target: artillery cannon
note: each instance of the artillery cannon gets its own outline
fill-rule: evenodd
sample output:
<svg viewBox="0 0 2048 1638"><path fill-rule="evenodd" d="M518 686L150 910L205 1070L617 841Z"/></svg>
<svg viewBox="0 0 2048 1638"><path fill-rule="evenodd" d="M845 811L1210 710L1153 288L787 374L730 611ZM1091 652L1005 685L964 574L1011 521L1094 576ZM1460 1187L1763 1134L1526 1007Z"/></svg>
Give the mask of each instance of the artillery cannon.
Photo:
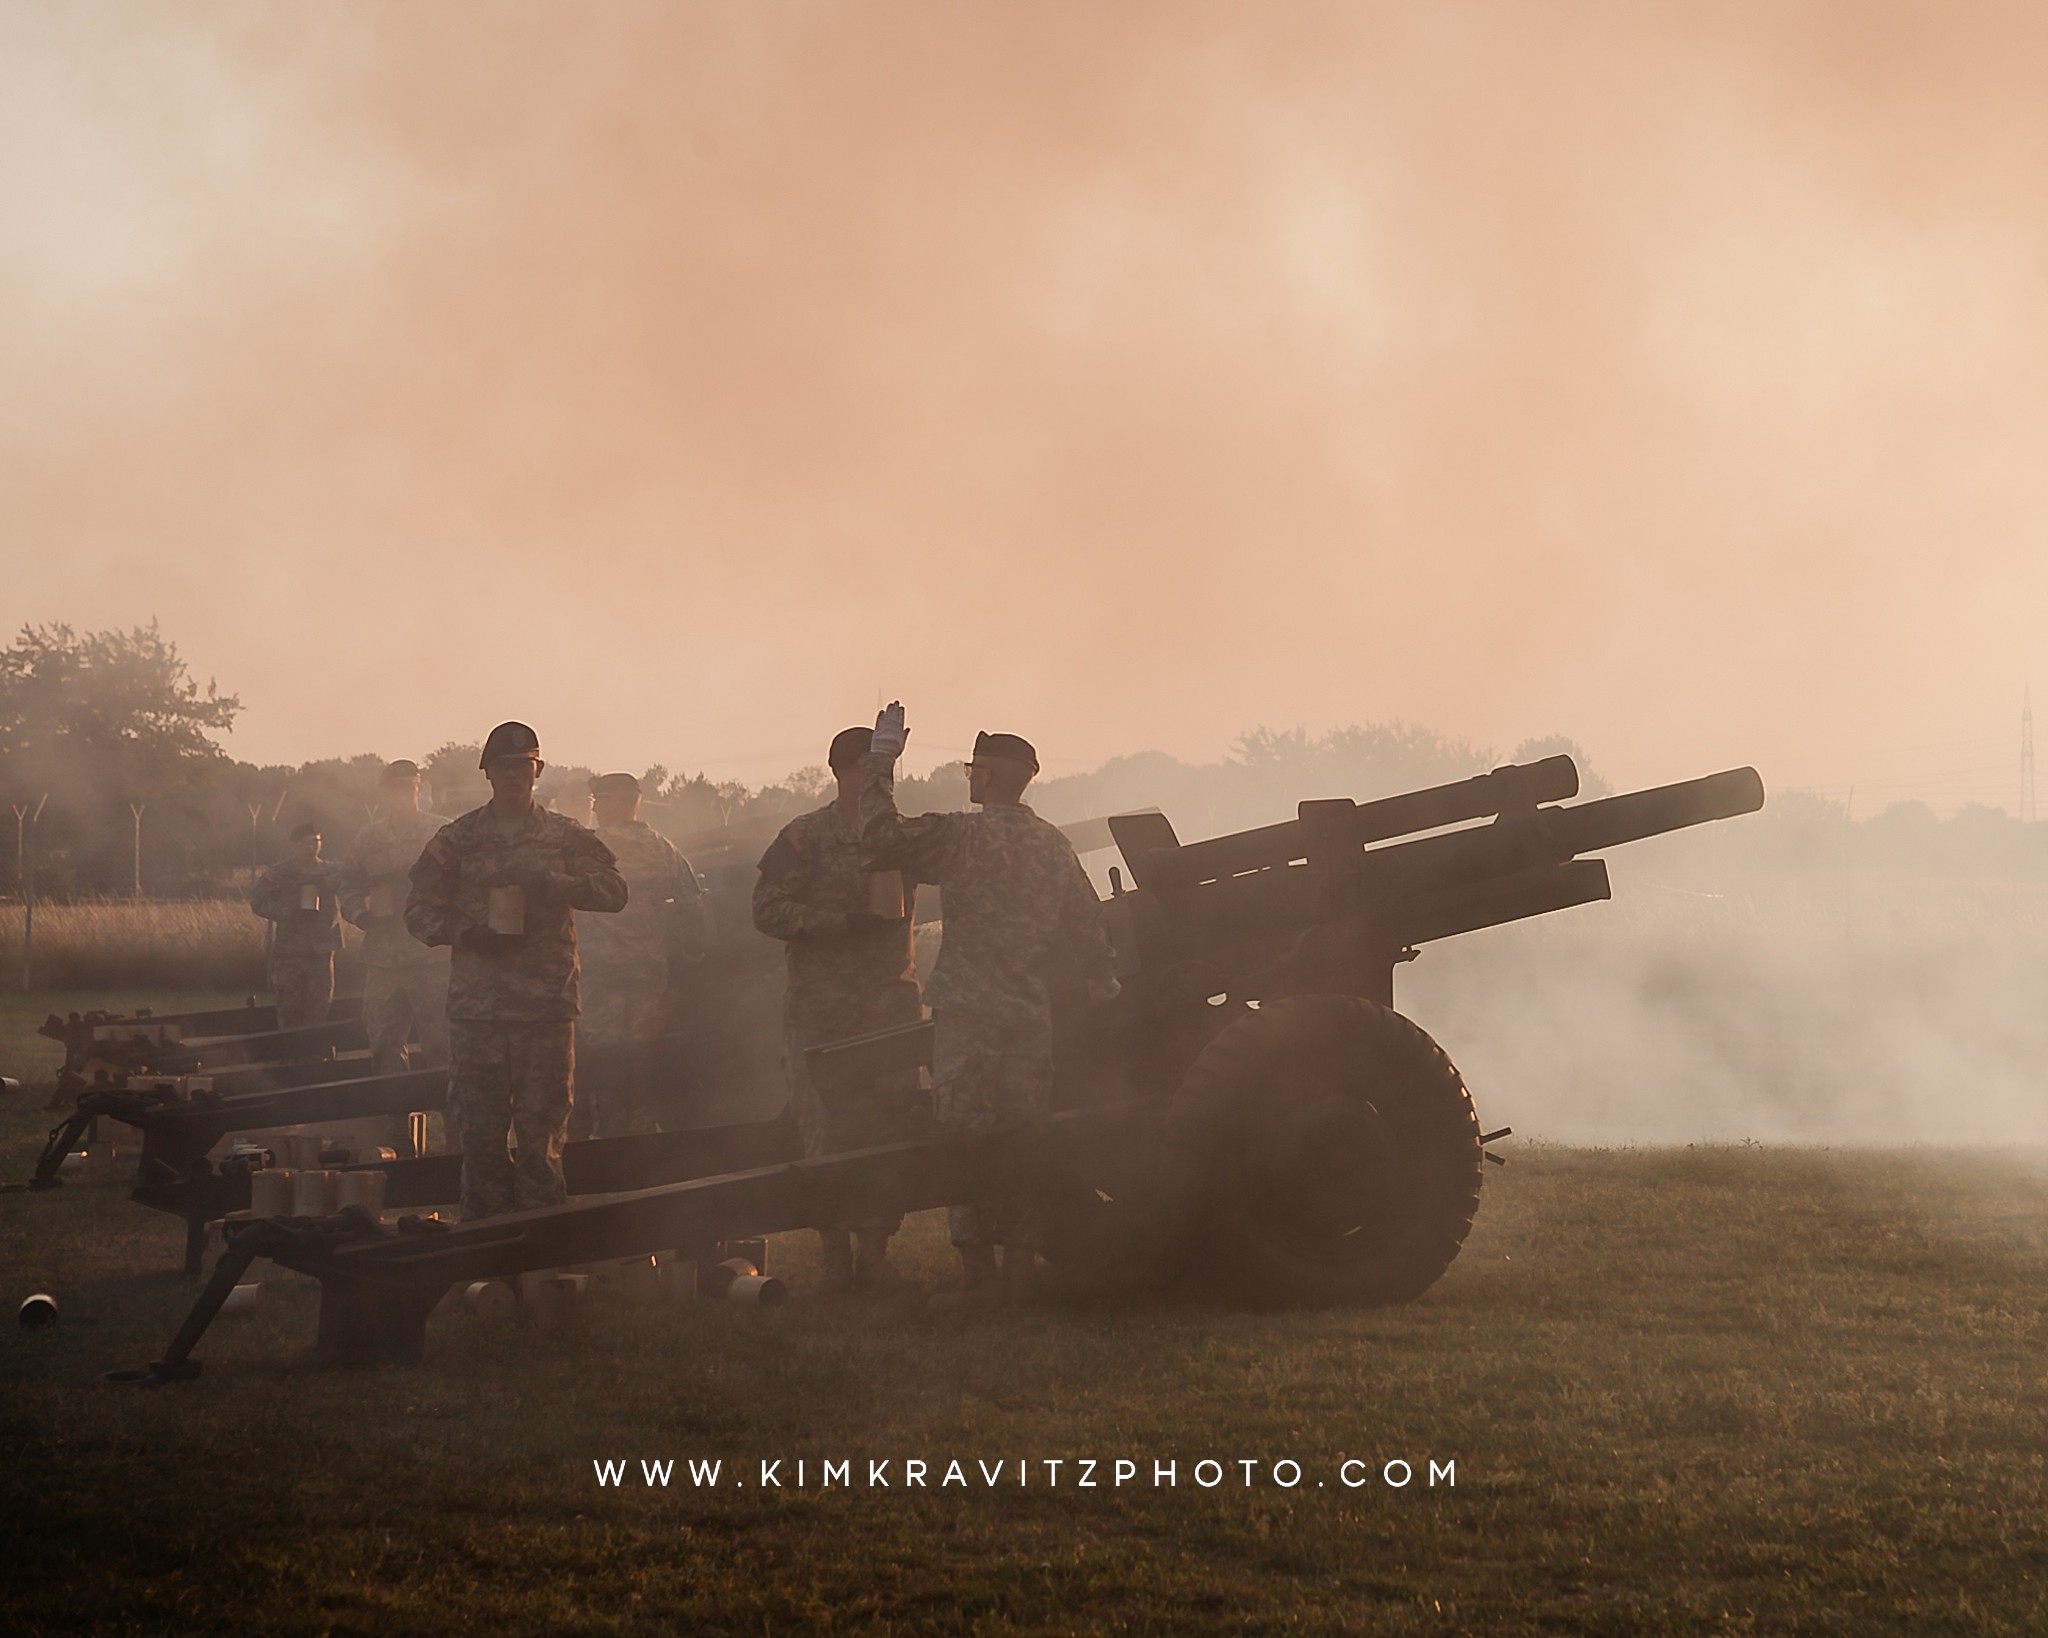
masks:
<svg viewBox="0 0 2048 1638"><path fill-rule="evenodd" d="M572 1197L618 1193L792 1160L801 1152L792 1122L773 1120L567 1143L562 1154L566 1191ZM186 1225L186 1274L199 1275L206 1226L250 1210L253 1176L262 1164L231 1157L216 1165L203 1160L180 1175L145 1176L129 1194L132 1201L182 1218ZM459 1198L461 1154L448 1154L346 1163L334 1167L338 1172L377 1171L386 1178L384 1204L392 1210L438 1206Z"/></svg>
<svg viewBox="0 0 2048 1638"><path fill-rule="evenodd" d="M232 1227L229 1250L154 1381L190 1375L189 1352L241 1269L257 1254L317 1276L323 1288L320 1348L334 1358L418 1360L426 1316L452 1281L658 1250L678 1240L767 1233L1029 1188L1047 1200L1048 1257L1154 1279L1197 1257L1237 1299L1253 1304L1400 1303L1424 1292L1456 1258L1477 1211L1488 1143L1461 1075L1428 1034L1393 1009L1393 972L1432 941L1610 897L1605 863L1584 854L1760 809L1765 792L1753 768L1566 807L1579 782L1570 758L1557 757L1377 802L1304 801L1294 821L1185 845L1157 812L1106 821L1121 858L1106 906L1124 992L1099 1008L1069 995L1057 1011L1055 1113L1050 1130L1027 1143L1014 1133L944 1136L643 1189L615 1198L395 1234L364 1217L259 1220ZM812 1049L812 1077L824 1093L929 1059L931 1026L923 1023Z"/></svg>
<svg viewBox="0 0 2048 1638"><path fill-rule="evenodd" d="M37 1032L63 1045L66 1055L57 1080L57 1099L61 1101L92 1084L107 1085L128 1076L186 1074L208 1065L305 1061L338 1051L367 1050L359 997L336 998L322 1024L281 1030L274 1005L258 1005L252 996L244 1006L164 1015L145 1010L128 1016L99 1011L48 1016Z"/></svg>
<svg viewBox="0 0 2048 1638"><path fill-rule="evenodd" d="M1461 1248L1477 1209L1487 1143L1508 1132L1483 1133L1463 1078L1430 1036L1393 1009L1393 973L1429 942L1610 897L1606 864L1585 854L1761 808L1761 779L1751 768L1568 807L1548 806L1577 794L1577 768L1562 756L1376 802L1304 801L1295 821L1183 846L1162 815L1132 815L1108 821L1132 880L1113 871L1108 913L1125 987L1120 1016L1089 1021L1098 1046L1063 1054L1083 1084L1061 1077L1064 1097L1134 1096L1159 1112L1158 1148L1099 1189L1065 1231L1070 1245L1124 1245L1136 1267L1197 1252L1242 1301L1387 1303L1410 1300L1439 1278Z"/></svg>

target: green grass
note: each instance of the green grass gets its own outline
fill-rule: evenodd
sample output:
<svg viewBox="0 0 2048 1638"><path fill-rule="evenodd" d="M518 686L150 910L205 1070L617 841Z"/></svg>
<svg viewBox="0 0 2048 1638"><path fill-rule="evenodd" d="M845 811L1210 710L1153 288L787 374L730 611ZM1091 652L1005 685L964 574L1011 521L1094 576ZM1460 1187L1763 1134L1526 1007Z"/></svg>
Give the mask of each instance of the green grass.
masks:
<svg viewBox="0 0 2048 1638"><path fill-rule="evenodd" d="M1490 1181L1477 1232L1447 1278L1400 1311L1252 1316L1188 1303L1036 1310L947 1327L900 1308L797 1301L778 1313L719 1305L593 1309L579 1331L550 1333L437 1317L421 1369L353 1374L310 1363L314 1291L277 1285L255 1317L215 1324L196 1383L154 1392L101 1388L96 1373L160 1354L192 1294L176 1272L179 1225L130 1205L112 1180L0 1198L0 1255L13 1297L47 1280L66 1307L55 1331L0 1337L10 1631L217 1630L241 1632L1188 1631L2033 1633L2048 1623L2048 1383L2048 1172L2039 1156L1732 1147L1611 1151L1526 1146ZM1456 1461L1456 1486L1343 1489L1338 1462ZM1190 1466L1200 1458L1300 1461L1301 1487L1193 1487ZM0 1176L21 1177L46 1116L19 1094L0 1109ZM726 1463L718 1489L646 1488L637 1461L697 1457ZM976 1460L1066 1459L1065 1484L985 1487ZM887 1459L896 1488L818 1488L818 1461ZM1075 1489L1076 1458L1138 1460L1145 1483ZM914 1222L905 1262L933 1282L946 1264L936 1220ZM809 1487L762 1490L762 1459L805 1460ZM801 1286L814 1263L803 1237L787 1237L770 1260ZM630 1485L601 1490L591 1464L626 1457ZM934 1489L901 1489L903 1458L930 1460ZM1152 1487L1153 1461L1179 1462L1178 1488ZM970 1485L935 1487L955 1456Z"/></svg>

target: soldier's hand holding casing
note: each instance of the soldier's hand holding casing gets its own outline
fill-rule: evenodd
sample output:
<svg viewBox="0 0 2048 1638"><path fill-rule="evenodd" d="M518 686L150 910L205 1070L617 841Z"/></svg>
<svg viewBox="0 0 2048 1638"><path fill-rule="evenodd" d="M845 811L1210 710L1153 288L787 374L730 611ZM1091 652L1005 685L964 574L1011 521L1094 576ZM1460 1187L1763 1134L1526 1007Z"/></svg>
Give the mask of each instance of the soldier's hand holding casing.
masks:
<svg viewBox="0 0 2048 1638"><path fill-rule="evenodd" d="M871 747L873 752L893 758L901 756L907 742L907 729L904 707L900 701L893 701L877 714Z"/></svg>
<svg viewBox="0 0 2048 1638"><path fill-rule="evenodd" d="M551 872L537 868L508 867L489 878L486 885L490 887L519 887L524 893L528 905L535 908L556 903L562 897L557 879Z"/></svg>
<svg viewBox="0 0 2048 1638"><path fill-rule="evenodd" d="M456 947L468 953L493 957L510 953L524 944L527 935L495 932L485 926L472 926L463 930L456 940Z"/></svg>

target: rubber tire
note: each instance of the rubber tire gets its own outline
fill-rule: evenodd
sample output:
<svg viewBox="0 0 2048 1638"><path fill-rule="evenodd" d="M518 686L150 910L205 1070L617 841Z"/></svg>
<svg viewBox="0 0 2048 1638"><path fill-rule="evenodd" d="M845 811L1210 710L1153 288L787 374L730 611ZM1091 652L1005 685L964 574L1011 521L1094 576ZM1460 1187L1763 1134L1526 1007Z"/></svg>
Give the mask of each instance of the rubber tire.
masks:
<svg viewBox="0 0 2048 1638"><path fill-rule="evenodd" d="M1191 1264L1238 1302L1257 1307L1397 1304L1415 1299L1438 1280L1458 1254L1478 1208L1483 1169L1480 1130L1470 1095L1457 1069L1427 1033L1392 1009L1352 995L1314 995L1269 1001L1222 1032L1195 1060L1174 1098L1163 1137L1162 1176ZM1275 1131L1290 1115L1319 1108L1361 1121L1371 1133L1371 1165L1358 1173L1355 1228L1305 1228L1274 1183ZM1349 1176L1338 1162L1339 1207L1350 1221Z"/></svg>

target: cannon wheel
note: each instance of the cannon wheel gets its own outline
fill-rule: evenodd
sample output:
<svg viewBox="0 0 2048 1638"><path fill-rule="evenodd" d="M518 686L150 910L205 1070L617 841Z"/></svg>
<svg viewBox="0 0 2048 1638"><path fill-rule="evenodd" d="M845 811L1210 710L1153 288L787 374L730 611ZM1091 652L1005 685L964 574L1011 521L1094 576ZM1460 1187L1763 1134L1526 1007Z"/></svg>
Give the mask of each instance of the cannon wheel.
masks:
<svg viewBox="0 0 2048 1638"><path fill-rule="evenodd" d="M1354 996L1316 995L1270 1001L1224 1030L1195 1060L1175 1097L1164 1134L1163 1169L1187 1250L1203 1260L1234 1298L1258 1306L1400 1303L1416 1298L1439 1278L1457 1255L1477 1211L1483 1166L1478 1120L1460 1073L1426 1032L1390 1008Z"/></svg>

